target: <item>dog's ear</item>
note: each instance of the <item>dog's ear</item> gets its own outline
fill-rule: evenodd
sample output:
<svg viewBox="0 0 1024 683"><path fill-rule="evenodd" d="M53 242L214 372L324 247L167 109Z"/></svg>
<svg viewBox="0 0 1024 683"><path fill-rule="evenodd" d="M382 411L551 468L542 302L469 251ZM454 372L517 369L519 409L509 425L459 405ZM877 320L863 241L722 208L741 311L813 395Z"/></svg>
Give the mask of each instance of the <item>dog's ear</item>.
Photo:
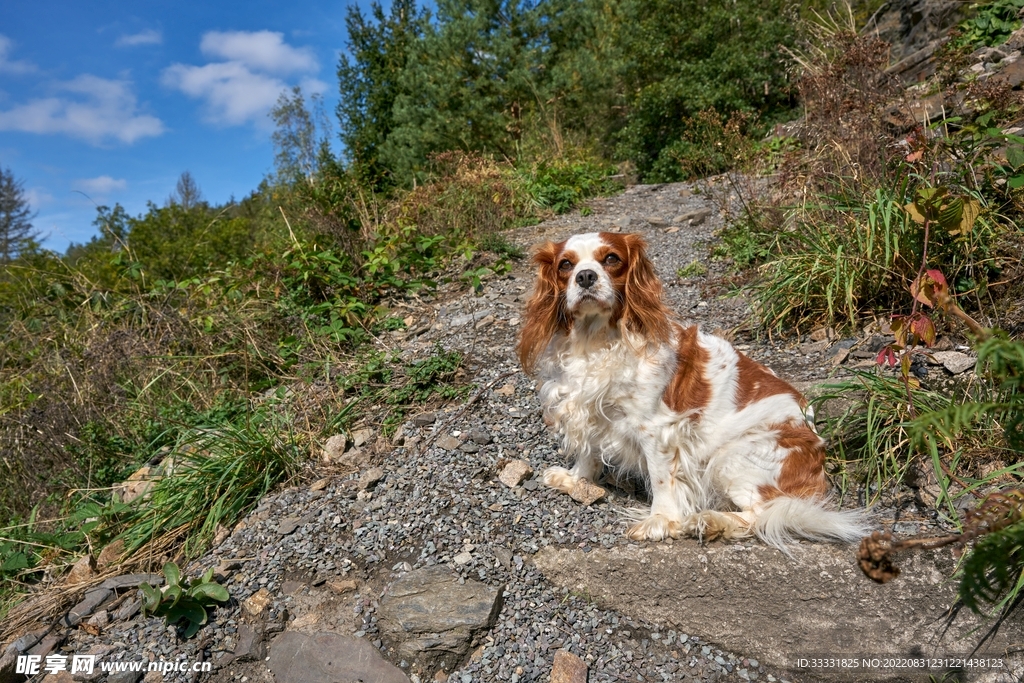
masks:
<svg viewBox="0 0 1024 683"><path fill-rule="evenodd" d="M662 285L655 272L653 265L646 255L646 244L641 236L634 234L623 235L627 251L627 273L623 300L622 319L629 330L640 335L648 342L666 343L669 339L671 327L667 308L664 306Z"/></svg>
<svg viewBox="0 0 1024 683"><path fill-rule="evenodd" d="M547 242L536 249L532 260L538 267L538 276L524 315L524 323L517 346L517 351L522 367L528 374L532 374L537 360L556 332L568 330L568 321L565 310L564 295L559 282L556 260L564 245Z"/></svg>

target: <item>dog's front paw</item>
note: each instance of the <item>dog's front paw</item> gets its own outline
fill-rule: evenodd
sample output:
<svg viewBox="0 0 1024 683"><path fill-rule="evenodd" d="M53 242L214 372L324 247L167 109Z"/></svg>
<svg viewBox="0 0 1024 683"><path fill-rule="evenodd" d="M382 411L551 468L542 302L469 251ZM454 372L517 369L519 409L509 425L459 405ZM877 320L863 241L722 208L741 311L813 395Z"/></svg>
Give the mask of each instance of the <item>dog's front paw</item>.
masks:
<svg viewBox="0 0 1024 683"><path fill-rule="evenodd" d="M630 527L627 532L627 536L633 540L641 541L645 540L658 541L668 538L679 538L682 533L682 526L679 522L659 514L653 514L645 519Z"/></svg>
<svg viewBox="0 0 1024 683"><path fill-rule="evenodd" d="M546 469L543 473L542 478L542 482L547 486L567 494L571 492L579 478L573 475L570 471L565 468L557 466L553 466Z"/></svg>
<svg viewBox="0 0 1024 683"><path fill-rule="evenodd" d="M684 519L682 526L684 533L694 536L704 542L709 542L720 538L724 540L741 539L751 536L752 532L748 523L740 516L732 513L708 510L692 515Z"/></svg>

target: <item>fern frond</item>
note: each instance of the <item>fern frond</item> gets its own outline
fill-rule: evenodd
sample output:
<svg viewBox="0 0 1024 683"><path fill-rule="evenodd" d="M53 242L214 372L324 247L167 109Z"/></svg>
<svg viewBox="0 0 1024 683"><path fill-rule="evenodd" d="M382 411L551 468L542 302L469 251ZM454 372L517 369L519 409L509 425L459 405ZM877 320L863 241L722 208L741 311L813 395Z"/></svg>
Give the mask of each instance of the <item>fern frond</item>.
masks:
<svg viewBox="0 0 1024 683"><path fill-rule="evenodd" d="M1014 599L1019 594L1024 578L1024 522L1019 522L1004 529L990 533L980 538L963 563L959 594L965 605L975 612L980 612L984 603L995 605L997 611Z"/></svg>

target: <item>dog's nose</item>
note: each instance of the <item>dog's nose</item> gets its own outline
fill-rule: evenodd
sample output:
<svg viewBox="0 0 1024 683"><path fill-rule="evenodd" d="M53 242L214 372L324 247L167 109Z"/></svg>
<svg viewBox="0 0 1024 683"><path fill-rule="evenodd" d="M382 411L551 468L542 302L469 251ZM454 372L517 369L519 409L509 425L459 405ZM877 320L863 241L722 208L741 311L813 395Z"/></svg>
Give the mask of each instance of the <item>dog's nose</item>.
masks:
<svg viewBox="0 0 1024 683"><path fill-rule="evenodd" d="M576 276L575 281L582 288L587 289L594 285L598 279L597 273L588 269L579 272Z"/></svg>

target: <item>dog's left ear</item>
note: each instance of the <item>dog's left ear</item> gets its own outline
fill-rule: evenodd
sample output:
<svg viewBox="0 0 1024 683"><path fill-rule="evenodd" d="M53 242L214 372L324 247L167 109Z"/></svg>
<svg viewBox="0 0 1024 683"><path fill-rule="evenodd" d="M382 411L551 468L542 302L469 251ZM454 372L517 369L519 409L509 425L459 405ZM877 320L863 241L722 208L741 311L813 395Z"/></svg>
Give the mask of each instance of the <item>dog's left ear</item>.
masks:
<svg viewBox="0 0 1024 683"><path fill-rule="evenodd" d="M628 329L640 335L648 342L666 343L669 339L671 327L667 308L664 306L662 285L656 274L652 262L646 257L646 243L640 235L629 234L623 235L627 250L627 261L628 271L625 285L622 318Z"/></svg>

